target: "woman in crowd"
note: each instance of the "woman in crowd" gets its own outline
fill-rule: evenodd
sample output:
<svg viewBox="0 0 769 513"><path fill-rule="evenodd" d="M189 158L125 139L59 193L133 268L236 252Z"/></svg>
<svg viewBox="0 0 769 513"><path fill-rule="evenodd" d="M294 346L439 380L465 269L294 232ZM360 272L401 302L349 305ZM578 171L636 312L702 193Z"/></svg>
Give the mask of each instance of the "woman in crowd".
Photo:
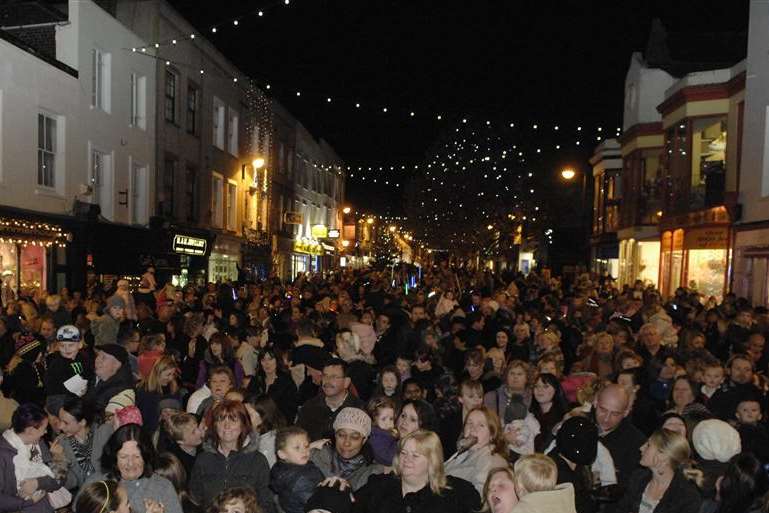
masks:
<svg viewBox="0 0 769 513"><path fill-rule="evenodd" d="M443 464L443 454L439 438L434 432L418 430L403 438L399 444L399 450L393 462L395 473L370 476L368 483L355 494L355 511L362 513L391 513L395 511L409 511L413 513L469 513L477 511L480 505L479 495L473 486L465 480L446 475Z"/></svg>
<svg viewBox="0 0 769 513"><path fill-rule="evenodd" d="M584 371L595 373L601 379L610 379L615 371L614 365L615 359L615 344L613 336L606 332L602 332L595 335L591 349L582 361Z"/></svg>
<svg viewBox="0 0 769 513"><path fill-rule="evenodd" d="M690 379L686 376L678 376L673 382L669 404L669 412L677 413L679 415L683 415L687 407L696 402L698 396L697 385Z"/></svg>
<svg viewBox="0 0 769 513"><path fill-rule="evenodd" d="M225 366L231 369L235 377L235 387L239 388L243 382L244 372L239 360L235 356L230 339L225 333L214 333L209 340L209 344L204 357L200 362L196 383L196 388L200 388L207 380L209 371L213 368L220 366Z"/></svg>
<svg viewBox="0 0 769 513"><path fill-rule="evenodd" d="M259 451L264 455L270 468L275 464L276 460L275 443L277 430L287 425L286 421L282 414L271 397L267 396L260 396L250 400L246 405L250 415L253 429L258 438Z"/></svg>
<svg viewBox="0 0 769 513"><path fill-rule="evenodd" d="M184 322L183 336L181 338L183 342L182 362L181 367L181 381L184 386L194 388L197 378L201 363L205 356L208 345L207 340L202 336L205 320L203 313L192 313Z"/></svg>
<svg viewBox="0 0 769 513"><path fill-rule="evenodd" d="M641 448L641 458L640 463L643 468L635 472L630 478L626 491L615 508L616 511L652 511L656 513L698 513L702 500L697 487L684 474L683 466L690 458L690 449L686 438L677 433L663 429L654 432Z"/></svg>
<svg viewBox="0 0 769 513"><path fill-rule="evenodd" d="M505 410L510 401L512 395L516 394L522 396L526 407L530 408L532 397L532 393L528 386L528 379L529 365L523 361L519 360L513 360L507 366L504 376L504 383L495 390L486 393L484 397L484 405L493 411L495 411L500 419L504 418Z"/></svg>
<svg viewBox="0 0 769 513"><path fill-rule="evenodd" d="M518 502L518 498L515 489L515 477L512 469L508 466L503 466L491 470L488 474L483 490L483 494L482 498L483 502L482 512L499 513L512 513L513 509Z"/></svg>
<svg viewBox="0 0 769 513"><path fill-rule="evenodd" d="M113 428L112 423L94 424L95 414L93 406L79 398L74 396L65 400L58 413L60 436L51 448L54 459L60 461L66 469L66 475L65 486L72 491L81 487L92 474L102 472L101 465L102 450L112 434Z"/></svg>
<svg viewBox="0 0 769 513"><path fill-rule="evenodd" d="M258 450L258 438L252 432L252 424L248 413L243 403L231 401L223 401L213 408L210 416L206 442L201 453L197 457L190 480L190 492L195 501L205 507L210 506L214 498L222 491L233 486L250 486L256 491L264 513L271 513L275 511L271 493L268 488L269 478L269 469L266 459Z"/></svg>
<svg viewBox="0 0 769 513"><path fill-rule="evenodd" d="M178 367L173 355L164 355L157 360L144 380L137 385L136 402L141 412L144 426L149 432L154 433L159 425L161 400L172 398L178 400L180 404L183 398L177 378L178 374Z"/></svg>
<svg viewBox="0 0 769 513"><path fill-rule="evenodd" d="M362 400L367 401L372 395L377 373L373 365L375 362L373 355L364 353L361 349L361 342L359 336L351 331L346 330L338 332L335 338L337 355L347 363L347 371L356 390L358 395Z"/></svg>
<svg viewBox="0 0 769 513"><path fill-rule="evenodd" d="M0 510L10 512L51 513L58 507L66 506L71 501L71 496L55 477L50 467L51 455L46 444L42 439L48 427L48 416L40 406L30 403L24 403L13 414L10 428L5 431L0 439Z"/></svg>
<svg viewBox="0 0 769 513"><path fill-rule="evenodd" d="M437 427L438 421L433 408L430 404L422 400L408 400L403 404L400 414L396 423L396 428L402 437L418 430L427 430L434 431Z"/></svg>
<svg viewBox="0 0 769 513"><path fill-rule="evenodd" d="M298 406L297 387L290 375L285 368L281 356L272 346L268 346L259 352L257 360L257 372L250 382L247 390L249 395L256 396L266 395L273 399L283 416L288 422L292 422L296 417Z"/></svg>
<svg viewBox="0 0 769 513"><path fill-rule="evenodd" d="M552 440L554 427L561 422L564 416L568 411L568 403L560 383L554 375L547 373L538 375L533 387L533 399L530 410L540 424L540 432L535 439L535 450L542 453Z"/></svg>
<svg viewBox="0 0 769 513"><path fill-rule="evenodd" d="M485 407L479 407L470 412L464 422L463 435L463 442L468 448L457 452L445 462L445 471L447 475L464 479L474 485L479 494L483 492L483 487L490 469L506 465L507 444L503 436L502 429L499 419L494 412Z"/></svg>
<svg viewBox="0 0 769 513"><path fill-rule="evenodd" d="M77 499L75 506L77 513L130 513L130 506L126 491L117 481L111 480L105 480L91 482L84 486ZM146 508L146 513L161 513L161 509L154 506Z"/></svg>
<svg viewBox="0 0 769 513"><path fill-rule="evenodd" d="M182 508L173 485L166 479L154 473L157 456L148 434L138 424L127 424L117 429L109 439L103 450L101 462L103 474L92 474L90 482L108 479L119 481L127 493L132 513L150 513L146 505L149 499L161 504L165 513L182 513Z"/></svg>
<svg viewBox="0 0 769 513"><path fill-rule="evenodd" d="M744 512L757 513L767 511L767 505L769 486L769 478L762 464L750 453L740 453L732 458L723 477L717 482L718 494L718 500L707 499L702 506L701 513L739 513Z"/></svg>

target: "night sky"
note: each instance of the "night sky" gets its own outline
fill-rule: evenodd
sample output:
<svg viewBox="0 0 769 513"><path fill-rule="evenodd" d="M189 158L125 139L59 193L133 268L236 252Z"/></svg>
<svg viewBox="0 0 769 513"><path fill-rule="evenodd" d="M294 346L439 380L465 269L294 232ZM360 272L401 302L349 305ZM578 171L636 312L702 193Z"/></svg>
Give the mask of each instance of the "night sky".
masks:
<svg viewBox="0 0 769 513"><path fill-rule="evenodd" d="M440 1L416 0L392 1L292 0L287 7L282 2L171 0L174 5L244 72L271 86L271 91L314 135L326 138L349 165L382 165L422 162L434 141L461 117L509 120L524 124L601 125L614 128L621 125L624 79L632 51L644 50L652 18L660 18L670 32L746 30L748 15L748 0L721 2L635 0L631 1ZM372 189L350 179L348 193L353 204L369 203L381 210L388 203L395 214L400 190L392 190L371 203ZM228 26L211 35L210 25L244 15L237 28ZM261 7L266 15L260 19L254 12Z"/></svg>

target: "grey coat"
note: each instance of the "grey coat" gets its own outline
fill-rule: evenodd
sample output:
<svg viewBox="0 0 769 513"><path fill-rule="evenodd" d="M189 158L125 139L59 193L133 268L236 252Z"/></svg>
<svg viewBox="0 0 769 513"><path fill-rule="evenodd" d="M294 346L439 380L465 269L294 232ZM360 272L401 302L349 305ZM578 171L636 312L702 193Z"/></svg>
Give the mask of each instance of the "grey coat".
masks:
<svg viewBox="0 0 769 513"><path fill-rule="evenodd" d="M67 489L72 490L79 488L84 484L90 475L85 473L76 460L71 439L68 437L62 439L61 445L63 449L67 468L66 479L64 484ZM102 473L100 462L103 448L113 432L113 427L110 423L106 423L99 426L91 427L96 430L94 432L90 459L96 473Z"/></svg>
<svg viewBox="0 0 769 513"><path fill-rule="evenodd" d="M155 474L147 478L141 478L137 480L121 480L120 482L125 489L128 497L132 513L145 513L144 498L151 499L156 501L165 506L164 513L183 513L177 492L172 484L165 478ZM105 474L99 473L95 473L87 478L86 483L96 481L104 480L110 478ZM78 501L75 498L73 505Z"/></svg>
<svg viewBox="0 0 769 513"><path fill-rule="evenodd" d="M342 477L340 470L335 463L334 458L335 449L331 445L327 445L319 449L315 449L311 451L310 459L321 471L325 477ZM356 491L364 486L368 481L369 476L376 474L383 474L386 468L378 463L364 465L352 472L349 476L345 477L354 491Z"/></svg>
<svg viewBox="0 0 769 513"><path fill-rule="evenodd" d="M54 511L47 498L35 503L17 496L18 484L16 480L13 459L17 454L17 450L9 444L5 438L0 433L0 513L14 512L33 513L50 513ZM51 492L59 489L62 485L52 477L38 477L39 488ZM41 440L39 444L44 463L50 465L52 458L45 443Z"/></svg>

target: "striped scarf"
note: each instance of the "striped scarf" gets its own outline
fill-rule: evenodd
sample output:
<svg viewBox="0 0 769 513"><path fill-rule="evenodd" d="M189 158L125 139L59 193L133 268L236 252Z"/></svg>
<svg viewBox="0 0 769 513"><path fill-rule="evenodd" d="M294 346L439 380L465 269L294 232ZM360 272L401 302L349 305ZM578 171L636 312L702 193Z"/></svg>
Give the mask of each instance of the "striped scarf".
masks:
<svg viewBox="0 0 769 513"><path fill-rule="evenodd" d="M93 437L94 428L89 429L87 437L84 443L82 443L74 436L70 438L71 445L76 459L77 463L87 477L95 471L95 469L91 460Z"/></svg>

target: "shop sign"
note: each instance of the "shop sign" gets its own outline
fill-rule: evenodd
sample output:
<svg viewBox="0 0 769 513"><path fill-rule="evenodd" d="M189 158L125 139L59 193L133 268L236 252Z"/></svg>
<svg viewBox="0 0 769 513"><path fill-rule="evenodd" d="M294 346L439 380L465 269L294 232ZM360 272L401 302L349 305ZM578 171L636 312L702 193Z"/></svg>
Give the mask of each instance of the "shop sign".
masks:
<svg viewBox="0 0 769 513"><path fill-rule="evenodd" d="M685 233L685 249L726 249L728 245L728 237L729 231L727 227L715 227L709 228L690 230Z"/></svg>
<svg viewBox="0 0 769 513"><path fill-rule="evenodd" d="M177 234L173 238L173 246L172 248L174 252L184 254L198 256L205 255L207 247L207 243L206 239L198 238Z"/></svg>
<svg viewBox="0 0 769 513"><path fill-rule="evenodd" d="M298 212L289 211L284 213L284 223L287 224L299 225L303 224L303 217L302 213Z"/></svg>
<svg viewBox="0 0 769 513"><path fill-rule="evenodd" d="M304 239L294 240L293 246L293 250L298 253L303 253L313 255L323 255L324 251L323 247L315 240L302 238Z"/></svg>
<svg viewBox="0 0 769 513"><path fill-rule="evenodd" d="M332 229L328 231L328 233L327 237L333 239L338 239L340 236L340 230L336 229Z"/></svg>
<svg viewBox="0 0 769 513"><path fill-rule="evenodd" d="M328 234L328 229L326 225L320 224L311 226L311 234L313 238L318 239L327 238Z"/></svg>

